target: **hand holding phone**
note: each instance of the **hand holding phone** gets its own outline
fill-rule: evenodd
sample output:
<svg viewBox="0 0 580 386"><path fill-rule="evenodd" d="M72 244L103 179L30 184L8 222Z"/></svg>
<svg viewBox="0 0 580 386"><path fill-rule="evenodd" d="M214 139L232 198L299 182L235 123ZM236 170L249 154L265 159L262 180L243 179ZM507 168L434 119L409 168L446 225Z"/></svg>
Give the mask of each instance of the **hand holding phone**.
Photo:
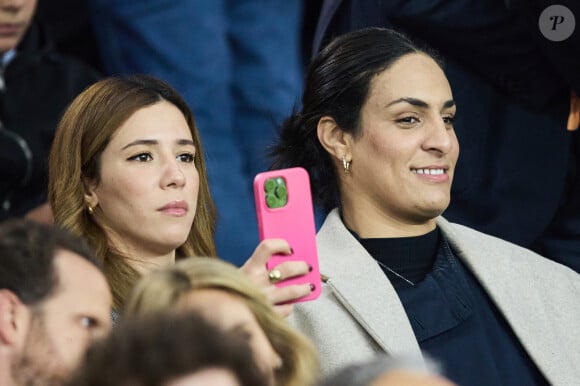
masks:
<svg viewBox="0 0 580 386"><path fill-rule="evenodd" d="M254 193L260 240L275 238L285 239L289 243L291 250L291 255L276 254L271 257L265 265L270 274L270 278L278 287L294 284L309 284L314 288L310 294L301 298L291 301L291 303L317 299L321 292L321 284L316 243L316 234L309 178L308 173L302 168L289 168L260 173L254 178ZM311 267L310 272L302 276L291 278L278 278L276 266L286 261L304 261Z"/></svg>

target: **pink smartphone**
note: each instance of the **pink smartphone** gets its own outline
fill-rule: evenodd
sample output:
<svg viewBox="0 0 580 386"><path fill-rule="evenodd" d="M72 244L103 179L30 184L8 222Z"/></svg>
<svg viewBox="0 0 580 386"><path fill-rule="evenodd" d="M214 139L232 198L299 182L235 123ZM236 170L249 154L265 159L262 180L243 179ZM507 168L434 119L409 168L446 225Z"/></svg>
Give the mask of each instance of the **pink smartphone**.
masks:
<svg viewBox="0 0 580 386"><path fill-rule="evenodd" d="M309 175L305 169L298 167L258 173L254 180L254 193L260 240L271 238L282 238L288 242L292 250L292 255L273 255L266 264L268 271L283 262L293 260L304 261L312 267L311 271L304 276L282 280L275 286L309 283L315 287L309 295L290 302L291 303L317 299L321 292L321 278L319 269L314 214L311 195Z"/></svg>

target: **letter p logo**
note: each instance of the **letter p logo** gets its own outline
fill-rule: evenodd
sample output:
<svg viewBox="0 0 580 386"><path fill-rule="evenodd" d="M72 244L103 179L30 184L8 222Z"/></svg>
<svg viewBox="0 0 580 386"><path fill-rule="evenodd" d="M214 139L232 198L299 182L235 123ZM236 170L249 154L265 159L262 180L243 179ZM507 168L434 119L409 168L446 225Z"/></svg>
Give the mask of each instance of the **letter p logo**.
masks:
<svg viewBox="0 0 580 386"><path fill-rule="evenodd" d="M541 14L538 21L539 28L544 37L549 40L557 42L565 40L571 36L575 28L575 19L574 15L569 8L561 5L553 5L546 8Z"/></svg>
<svg viewBox="0 0 580 386"><path fill-rule="evenodd" d="M563 16L550 16L550 20L553 21L552 30L553 31L555 31L557 26L560 24L562 24L564 21L565 20Z"/></svg>

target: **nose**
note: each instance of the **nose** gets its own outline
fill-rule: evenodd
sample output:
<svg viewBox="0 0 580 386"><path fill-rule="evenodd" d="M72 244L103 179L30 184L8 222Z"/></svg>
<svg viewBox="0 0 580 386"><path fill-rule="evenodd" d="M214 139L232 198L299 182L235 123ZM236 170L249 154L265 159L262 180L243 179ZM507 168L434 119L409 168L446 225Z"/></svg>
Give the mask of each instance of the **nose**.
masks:
<svg viewBox="0 0 580 386"><path fill-rule="evenodd" d="M163 173L161 183L163 188L179 188L184 186L186 182L185 174L182 169L182 165L178 160L174 158L169 158L164 164L163 169Z"/></svg>
<svg viewBox="0 0 580 386"><path fill-rule="evenodd" d="M434 152L444 155L451 151L457 141L454 130L447 126L441 117L437 117L427 130L427 134L422 146L425 151Z"/></svg>

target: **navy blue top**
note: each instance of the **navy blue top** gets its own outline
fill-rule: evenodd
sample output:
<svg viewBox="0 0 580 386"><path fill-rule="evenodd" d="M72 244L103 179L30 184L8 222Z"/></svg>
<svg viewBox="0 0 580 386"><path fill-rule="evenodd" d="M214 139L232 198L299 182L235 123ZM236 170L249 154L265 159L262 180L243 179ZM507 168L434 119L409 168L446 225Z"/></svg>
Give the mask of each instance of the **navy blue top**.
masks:
<svg viewBox="0 0 580 386"><path fill-rule="evenodd" d="M396 244L399 250L402 243L407 245L409 252L419 247L419 252L414 258L416 266L418 256L424 256L424 261L432 266L422 279L413 276L414 287L401 280L391 279L406 311L421 349L443 365L445 375L457 384L473 386L482 385L549 385L520 343L502 315L487 295L477 280L455 256L444 237L436 229L437 241L435 249L430 255L424 251L425 241L433 239L433 232L423 236L394 239L362 239L360 244L369 246L368 251L373 257L382 262L396 262L388 257L392 244ZM390 264L390 268L399 272L405 272L404 267L399 264Z"/></svg>

